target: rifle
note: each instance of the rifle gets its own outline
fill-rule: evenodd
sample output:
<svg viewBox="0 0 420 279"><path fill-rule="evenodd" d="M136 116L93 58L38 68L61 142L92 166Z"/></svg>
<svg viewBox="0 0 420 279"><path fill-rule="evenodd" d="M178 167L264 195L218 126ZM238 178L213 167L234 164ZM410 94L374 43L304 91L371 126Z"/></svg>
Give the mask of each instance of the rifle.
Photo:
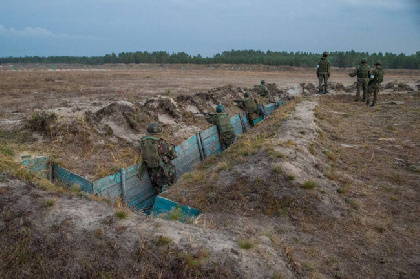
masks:
<svg viewBox="0 0 420 279"><path fill-rule="evenodd" d="M218 114L216 113L208 113L202 112L198 112L194 114L200 114L206 116L214 116Z"/></svg>
<svg viewBox="0 0 420 279"><path fill-rule="evenodd" d="M233 100L234 102L239 103L243 103L246 101L242 100Z"/></svg>

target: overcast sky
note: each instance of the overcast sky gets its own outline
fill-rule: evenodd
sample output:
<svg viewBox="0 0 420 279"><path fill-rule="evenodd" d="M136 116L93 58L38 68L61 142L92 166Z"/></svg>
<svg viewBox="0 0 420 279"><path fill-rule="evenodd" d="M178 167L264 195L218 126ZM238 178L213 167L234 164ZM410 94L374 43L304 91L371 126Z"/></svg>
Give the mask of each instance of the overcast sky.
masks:
<svg viewBox="0 0 420 279"><path fill-rule="evenodd" d="M185 52L192 55L212 56L223 51L250 49L268 51L303 51L319 53L326 51L340 51L387 52L412 54L420 50L420 0L296 0L292 1L276 0L82 0L0 0L0 57L11 56L53 56L60 55L83 56L102 56L108 53L147 51Z"/></svg>

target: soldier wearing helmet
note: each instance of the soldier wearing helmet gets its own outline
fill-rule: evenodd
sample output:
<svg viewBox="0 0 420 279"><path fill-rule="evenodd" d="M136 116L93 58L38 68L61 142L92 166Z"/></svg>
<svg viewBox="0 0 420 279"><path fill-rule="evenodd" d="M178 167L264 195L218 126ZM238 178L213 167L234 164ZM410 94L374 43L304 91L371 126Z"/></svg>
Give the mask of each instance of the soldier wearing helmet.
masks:
<svg viewBox="0 0 420 279"><path fill-rule="evenodd" d="M319 79L319 83L318 90L319 88L318 94L324 94L329 92L328 90L328 86L327 82L329 77L330 77L330 63L328 59L328 52L323 52L323 56L321 58L318 63L317 68L316 74ZM325 89L323 92L323 85L325 85Z"/></svg>
<svg viewBox="0 0 420 279"><path fill-rule="evenodd" d="M163 130L161 125L155 122L151 122L147 128L147 136L142 137L140 143L140 147L142 154L143 160L146 166L152 183L158 194L162 193L163 190L174 183L176 176L175 166L170 162L177 157L174 146L161 137L162 132Z"/></svg>
<svg viewBox="0 0 420 279"><path fill-rule="evenodd" d="M245 99L243 100L238 101L238 106L246 111L247 117L249 121L251 126L253 126L254 120L258 119L260 117L258 109L258 101L254 98L252 96L251 92L247 91L244 94Z"/></svg>
<svg viewBox="0 0 420 279"><path fill-rule="evenodd" d="M360 97L360 91L363 90L363 102L365 102L368 88L368 85L370 73L370 68L367 64L367 58L362 58L361 61L360 65L351 73L348 74L352 77L357 76L357 91L355 101L359 101Z"/></svg>
<svg viewBox="0 0 420 279"><path fill-rule="evenodd" d="M263 80L261 80L261 84L259 85L257 85L257 92L259 96L264 97L268 97L270 96L270 92L266 86L265 85L265 81Z"/></svg>
<svg viewBox="0 0 420 279"><path fill-rule="evenodd" d="M376 67L371 73L369 79L368 90L366 100L366 105L369 105L370 101L370 96L373 92L373 101L370 106L372 107L375 106L377 100L377 96L379 92L380 85L383 81L384 72L381 65L381 61L378 61L374 63Z"/></svg>
<svg viewBox="0 0 420 279"><path fill-rule="evenodd" d="M235 131L231 123L229 115L226 111L225 107L221 104L219 104L216 108L216 113L218 114L212 115L211 115L205 119L211 124L216 125L219 132L219 137L222 147L223 150L227 148L234 142L235 138Z"/></svg>

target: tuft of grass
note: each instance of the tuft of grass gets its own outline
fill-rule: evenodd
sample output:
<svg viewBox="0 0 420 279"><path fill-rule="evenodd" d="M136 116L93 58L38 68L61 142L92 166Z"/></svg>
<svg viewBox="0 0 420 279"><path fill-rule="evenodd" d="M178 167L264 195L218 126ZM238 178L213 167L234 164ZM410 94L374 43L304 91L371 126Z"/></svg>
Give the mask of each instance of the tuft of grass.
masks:
<svg viewBox="0 0 420 279"><path fill-rule="evenodd" d="M182 212L182 208L180 207L175 207L171 209L169 213L169 220L175 220L180 221L183 216Z"/></svg>
<svg viewBox="0 0 420 279"><path fill-rule="evenodd" d="M171 238L164 236L156 236L158 237L151 241L157 246L162 246L171 244L172 242Z"/></svg>
<svg viewBox="0 0 420 279"><path fill-rule="evenodd" d="M51 207L55 205L56 201L53 199L47 199L43 201L42 204L43 207Z"/></svg>
<svg viewBox="0 0 420 279"><path fill-rule="evenodd" d="M300 129L299 134L305 135L306 133L306 131L302 130L301 131Z"/></svg>
<svg viewBox="0 0 420 279"><path fill-rule="evenodd" d="M166 91L166 93L167 95L171 95L172 92L170 88L169 87Z"/></svg>
<svg viewBox="0 0 420 279"><path fill-rule="evenodd" d="M103 235L103 230L101 228L97 228L94 232L94 236L98 238L98 239L102 239Z"/></svg>
<svg viewBox="0 0 420 279"><path fill-rule="evenodd" d="M314 145L315 144L311 143L309 149L310 154L315 155L316 153L315 152Z"/></svg>
<svg viewBox="0 0 420 279"><path fill-rule="evenodd" d="M353 209L358 210L360 208L360 204L355 200L353 199L349 199L348 202Z"/></svg>
<svg viewBox="0 0 420 279"><path fill-rule="evenodd" d="M272 171L276 173L280 173L282 170L281 166L279 165L275 165L272 167Z"/></svg>
<svg viewBox="0 0 420 279"><path fill-rule="evenodd" d="M347 193L350 189L350 184L345 184L342 188L338 188L337 191L339 194L343 194Z"/></svg>
<svg viewBox="0 0 420 279"><path fill-rule="evenodd" d="M241 238L238 240L238 244L241 249L245 249L247 250L251 249L255 246L255 242L249 239Z"/></svg>
<svg viewBox="0 0 420 279"><path fill-rule="evenodd" d="M128 211L124 209L122 210L117 210L115 214L117 218L118 217L120 219L126 219L128 216Z"/></svg>
<svg viewBox="0 0 420 279"><path fill-rule="evenodd" d="M326 155L328 159L334 162L336 162L337 159L335 155L333 155L335 154L327 150L325 150L322 152Z"/></svg>
<svg viewBox="0 0 420 279"><path fill-rule="evenodd" d="M318 183L312 180L308 180L304 182L301 186L302 188L311 190L317 188L319 186Z"/></svg>
<svg viewBox="0 0 420 279"><path fill-rule="evenodd" d="M288 176L287 174L287 178L290 182L291 181L295 180L295 175L289 174Z"/></svg>
<svg viewBox="0 0 420 279"><path fill-rule="evenodd" d="M307 263L303 263L303 267L309 272L313 272L316 271L316 270L312 262L305 262Z"/></svg>

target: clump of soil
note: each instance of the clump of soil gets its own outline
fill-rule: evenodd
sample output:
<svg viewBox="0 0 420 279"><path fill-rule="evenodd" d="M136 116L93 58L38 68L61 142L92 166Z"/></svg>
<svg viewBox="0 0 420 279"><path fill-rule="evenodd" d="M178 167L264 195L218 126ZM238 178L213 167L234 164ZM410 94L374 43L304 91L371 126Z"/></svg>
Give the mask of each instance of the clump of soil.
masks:
<svg viewBox="0 0 420 279"><path fill-rule="evenodd" d="M41 132L41 133L45 134L49 134L51 131L53 126L57 119L57 115L53 112L45 111L37 111L32 113L30 117L27 121L27 125L26 126L33 131Z"/></svg>

